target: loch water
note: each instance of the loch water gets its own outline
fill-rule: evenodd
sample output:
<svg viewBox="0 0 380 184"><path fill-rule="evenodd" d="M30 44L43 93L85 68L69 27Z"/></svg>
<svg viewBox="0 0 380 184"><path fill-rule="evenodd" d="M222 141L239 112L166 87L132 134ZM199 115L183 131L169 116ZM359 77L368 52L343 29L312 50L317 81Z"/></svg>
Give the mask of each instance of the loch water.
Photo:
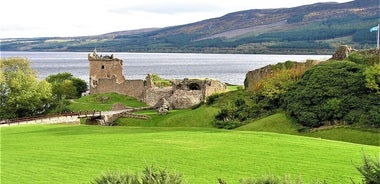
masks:
<svg viewBox="0 0 380 184"><path fill-rule="evenodd" d="M279 62L284 62L289 60L294 61L303 62L308 59L325 60L332 56L326 55L273 55L251 54L209 54L187 53L117 53L97 53L104 55L114 54L115 57L123 60L124 74L127 79L144 79L148 73L157 74L163 78L170 79L197 78L211 78L219 80L226 83L242 85L244 82L245 76L247 72L270 64L275 64ZM89 63L87 59L88 53L84 52L23 52L1 51L1 58L12 57L24 57L29 59L32 68L38 72L38 78L43 79L50 75L65 72L71 73L76 77L80 78L88 82L89 76Z"/></svg>

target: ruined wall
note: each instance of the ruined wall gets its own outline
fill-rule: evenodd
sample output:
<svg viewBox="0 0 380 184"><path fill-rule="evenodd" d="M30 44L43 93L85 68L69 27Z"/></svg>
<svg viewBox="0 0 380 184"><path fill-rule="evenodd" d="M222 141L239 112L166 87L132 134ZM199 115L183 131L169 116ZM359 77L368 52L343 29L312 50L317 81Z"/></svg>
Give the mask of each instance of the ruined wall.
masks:
<svg viewBox="0 0 380 184"><path fill-rule="evenodd" d="M171 96L168 100L171 105L173 109L179 109L188 108L200 103L204 101L205 99L204 94L203 96L203 91L199 90L176 90Z"/></svg>
<svg viewBox="0 0 380 184"><path fill-rule="evenodd" d="M311 67L320 63L319 61L313 60L309 60L305 62L298 62L288 61L284 63L279 63L275 65L268 65L264 67L251 71L247 72L245 79L244 84L246 90L254 90L257 84L262 80L273 75L273 73L274 73L280 70L294 69L298 69L304 71Z"/></svg>
<svg viewBox="0 0 380 184"><path fill-rule="evenodd" d="M173 93L173 89L170 87L163 88L153 87L154 88L149 88L145 90L144 95L142 101L146 103L147 105L152 106L156 105L156 103L160 101L162 98L167 99L171 98L170 97Z"/></svg>
<svg viewBox="0 0 380 184"><path fill-rule="evenodd" d="M227 87L224 83L220 83L222 82L215 80L211 80L209 79L205 81L205 91L204 93L205 97L209 96L216 93L219 93L227 91Z"/></svg>
<svg viewBox="0 0 380 184"><path fill-rule="evenodd" d="M187 108L205 101L207 96L209 96L215 93L219 93L227 91L227 86L219 81L211 79L187 79L182 80L177 80L173 81L173 93L168 101L172 104L172 107L178 109L183 108Z"/></svg>
<svg viewBox="0 0 380 184"><path fill-rule="evenodd" d="M172 87L160 88L155 86L152 80L152 76L148 74L145 80L126 80L123 73L123 61L120 59L114 58L113 55L109 56L99 56L94 49L94 52L88 55L88 59L90 64L90 94L108 93L113 92L134 97L150 106L154 106L162 99L166 99L171 104L171 108L188 108L205 101L207 96L217 92L223 92L227 90L226 85L217 80L207 79L195 79L173 80L172 83Z"/></svg>
<svg viewBox="0 0 380 184"><path fill-rule="evenodd" d="M90 94L109 93L114 92L134 97L138 99L142 99L145 89L145 84L146 84L144 80L125 80L125 81L121 83L116 83L116 78L112 78L110 79L98 79L97 81L97 85L91 85L90 88Z"/></svg>

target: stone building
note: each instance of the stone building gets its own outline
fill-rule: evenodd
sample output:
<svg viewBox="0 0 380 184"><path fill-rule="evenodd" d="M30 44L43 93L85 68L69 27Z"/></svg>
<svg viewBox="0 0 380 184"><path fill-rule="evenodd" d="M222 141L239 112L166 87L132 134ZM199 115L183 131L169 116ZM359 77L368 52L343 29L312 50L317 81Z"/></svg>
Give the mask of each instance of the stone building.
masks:
<svg viewBox="0 0 380 184"><path fill-rule="evenodd" d="M113 56L107 56L98 55L94 49L94 53L88 53L89 67L90 94L96 94L113 92L134 97L153 107L162 99L164 99L170 103L171 108L181 109L182 108L188 108L201 102L205 101L207 96L216 93L224 92L228 89L225 84L213 79L194 79L172 80L172 86L160 88L155 86L153 82L150 74L148 74L145 80L127 80L123 73L123 61Z"/></svg>

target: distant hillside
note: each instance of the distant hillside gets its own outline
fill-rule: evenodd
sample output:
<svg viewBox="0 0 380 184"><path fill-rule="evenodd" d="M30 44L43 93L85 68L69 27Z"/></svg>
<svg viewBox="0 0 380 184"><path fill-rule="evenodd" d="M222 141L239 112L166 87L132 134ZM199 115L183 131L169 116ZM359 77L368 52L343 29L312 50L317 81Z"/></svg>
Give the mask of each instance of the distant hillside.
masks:
<svg viewBox="0 0 380 184"><path fill-rule="evenodd" d="M346 3L319 3L291 8L275 9L255 9L231 13L220 17L184 25L155 29L148 29L117 32L96 36L61 38L40 38L6 39L1 40L1 50L38 51L89 51L95 48L101 51L119 52L196 52L219 53L283 53L294 54L298 53L309 54L331 54L339 44L348 44L359 49L374 47L376 43L376 33L370 33L369 29L379 23L380 9L378 0L357 0Z"/></svg>

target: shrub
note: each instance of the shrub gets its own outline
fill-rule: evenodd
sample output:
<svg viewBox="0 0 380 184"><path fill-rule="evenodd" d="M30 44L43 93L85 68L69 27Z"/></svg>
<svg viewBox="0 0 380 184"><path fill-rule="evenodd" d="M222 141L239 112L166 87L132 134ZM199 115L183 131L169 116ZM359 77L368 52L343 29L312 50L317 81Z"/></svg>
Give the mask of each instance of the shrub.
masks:
<svg viewBox="0 0 380 184"><path fill-rule="evenodd" d="M242 179L240 180L240 184L302 184L304 183L302 179L301 178L297 178L295 179L288 176L287 175L282 177L278 176L271 175L267 175L259 178L254 178ZM227 182L219 178L218 179L219 184L227 184ZM327 182L315 181L314 180L313 184L320 184L325 183Z"/></svg>
<svg viewBox="0 0 380 184"><path fill-rule="evenodd" d="M182 180L182 175L177 173L172 172L166 169L158 168L151 166L150 167L146 167L143 171L141 177L139 174L135 174L116 172L109 172L105 174L102 174L99 178L95 178L93 182L90 183L95 184L179 184L184 183L183 178Z"/></svg>
<svg viewBox="0 0 380 184"><path fill-rule="evenodd" d="M115 172L107 172L109 173L102 174L99 178L95 178L93 182L90 183L94 184L138 184L140 183L138 180L137 176L132 174L127 173Z"/></svg>
<svg viewBox="0 0 380 184"><path fill-rule="evenodd" d="M380 184L380 158L377 156L375 160L374 160L370 157L364 154L363 155L363 165L361 166L356 166L357 170L362 174L363 178L362 183L365 184Z"/></svg>
<svg viewBox="0 0 380 184"><path fill-rule="evenodd" d="M215 101L216 102L220 96L220 94L218 93L215 94L213 94L207 97L206 100L206 104L209 105L213 105Z"/></svg>
<svg viewBox="0 0 380 184"><path fill-rule="evenodd" d="M301 184L305 183L299 178L297 179L293 179L289 176L280 177L271 175L270 175L255 179L251 178L246 180L240 180L240 184Z"/></svg>
<svg viewBox="0 0 380 184"><path fill-rule="evenodd" d="M150 166L152 167L146 167L144 171L143 170L142 182L140 183L145 184L179 184L183 183L181 174L173 173L169 171L166 169L158 169L154 167Z"/></svg>
<svg viewBox="0 0 380 184"><path fill-rule="evenodd" d="M308 127L316 127L338 123L350 124L359 123L376 127L380 126L376 121L379 119L378 115L380 96L370 91L365 85L364 66L356 63L345 61L329 62L318 65L305 72L301 79L286 93L284 100L287 113L301 124Z"/></svg>

